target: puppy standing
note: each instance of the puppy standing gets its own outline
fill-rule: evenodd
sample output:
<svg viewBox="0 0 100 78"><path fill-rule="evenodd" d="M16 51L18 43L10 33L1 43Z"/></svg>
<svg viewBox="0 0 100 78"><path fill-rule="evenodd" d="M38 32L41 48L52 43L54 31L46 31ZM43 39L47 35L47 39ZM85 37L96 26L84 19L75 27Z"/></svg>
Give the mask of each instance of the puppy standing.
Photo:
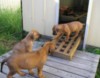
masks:
<svg viewBox="0 0 100 78"><path fill-rule="evenodd" d="M14 46L13 51L12 49L14 55L16 53L20 53L31 52L32 51L33 41L34 41L40 37L40 34L35 30L31 30L33 31L30 31L26 37Z"/></svg>
<svg viewBox="0 0 100 78"><path fill-rule="evenodd" d="M4 60L1 64L1 72L2 70L3 65L6 61L10 71L7 77L8 78L12 78L13 75L17 73L21 75L22 76L26 75L24 74L26 73L21 72L21 69L28 69L30 74L34 75L32 74L34 74L32 70L34 68L38 68L38 72L39 78L44 78L44 76L42 72L43 66L45 63L47 59L48 53L50 52L54 52L55 48L55 45L51 42L46 42L43 47L35 52L26 53L18 55L16 55L12 56L7 59Z"/></svg>
<svg viewBox="0 0 100 78"><path fill-rule="evenodd" d="M83 24L81 22L75 21L73 22L72 22L64 24L60 24L53 27L53 35L57 35L57 36L61 34L66 34L66 42L68 40L72 32L75 32L75 37L78 36L79 32L83 29Z"/></svg>

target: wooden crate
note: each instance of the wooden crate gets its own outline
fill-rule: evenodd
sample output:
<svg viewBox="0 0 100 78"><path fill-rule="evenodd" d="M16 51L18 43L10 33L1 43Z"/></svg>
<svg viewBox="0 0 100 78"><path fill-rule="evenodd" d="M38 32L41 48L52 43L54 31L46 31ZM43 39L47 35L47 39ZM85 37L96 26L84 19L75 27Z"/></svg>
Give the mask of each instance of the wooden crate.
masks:
<svg viewBox="0 0 100 78"><path fill-rule="evenodd" d="M55 56L65 59L70 59L70 61L73 57L81 41L81 35L76 36L78 37L73 37L71 36L67 42L64 42L64 41L66 37L66 35L65 37L64 35L60 37L58 41L57 39L56 45L56 49L54 53L53 52L53 56Z"/></svg>

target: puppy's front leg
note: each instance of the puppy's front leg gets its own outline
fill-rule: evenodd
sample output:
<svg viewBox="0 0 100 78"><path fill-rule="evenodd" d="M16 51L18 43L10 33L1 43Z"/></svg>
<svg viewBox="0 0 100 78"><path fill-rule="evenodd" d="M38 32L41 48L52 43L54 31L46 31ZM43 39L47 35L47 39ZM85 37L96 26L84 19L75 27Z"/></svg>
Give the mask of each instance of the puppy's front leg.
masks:
<svg viewBox="0 0 100 78"><path fill-rule="evenodd" d="M38 74L39 78L45 78L42 71L43 67L44 66L40 66L38 69Z"/></svg>
<svg viewBox="0 0 100 78"><path fill-rule="evenodd" d="M30 69L28 70L30 75L34 76L34 73L32 69Z"/></svg>
<svg viewBox="0 0 100 78"><path fill-rule="evenodd" d="M69 35L68 34L65 41L66 43L69 39Z"/></svg>
<svg viewBox="0 0 100 78"><path fill-rule="evenodd" d="M76 32L74 37L77 37L79 33L79 31Z"/></svg>
<svg viewBox="0 0 100 78"><path fill-rule="evenodd" d="M23 72L22 72L18 69L17 68L17 73L22 76L23 76L27 75Z"/></svg>
<svg viewBox="0 0 100 78"><path fill-rule="evenodd" d="M69 31L66 35L65 43L66 42L68 41L70 36L70 32Z"/></svg>

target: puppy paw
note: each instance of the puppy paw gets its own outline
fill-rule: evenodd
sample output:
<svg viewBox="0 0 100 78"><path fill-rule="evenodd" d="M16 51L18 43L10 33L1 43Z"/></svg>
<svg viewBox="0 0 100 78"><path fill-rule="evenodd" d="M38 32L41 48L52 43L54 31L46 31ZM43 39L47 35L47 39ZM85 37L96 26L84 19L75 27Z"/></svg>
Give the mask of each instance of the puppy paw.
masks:
<svg viewBox="0 0 100 78"><path fill-rule="evenodd" d="M46 78L44 77L46 76L42 75L38 78Z"/></svg>
<svg viewBox="0 0 100 78"><path fill-rule="evenodd" d="M34 73L32 72L30 73L29 74L29 75L34 76Z"/></svg>
<svg viewBox="0 0 100 78"><path fill-rule="evenodd" d="M34 76L34 73L32 69L30 70L29 71L29 75Z"/></svg>
<svg viewBox="0 0 100 78"><path fill-rule="evenodd" d="M20 75L22 76L26 76L26 73L21 72Z"/></svg>

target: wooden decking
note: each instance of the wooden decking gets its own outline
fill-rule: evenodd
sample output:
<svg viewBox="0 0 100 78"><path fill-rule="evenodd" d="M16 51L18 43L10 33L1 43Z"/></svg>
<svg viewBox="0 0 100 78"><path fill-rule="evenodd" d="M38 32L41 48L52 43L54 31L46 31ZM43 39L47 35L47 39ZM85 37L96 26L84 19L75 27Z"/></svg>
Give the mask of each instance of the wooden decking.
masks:
<svg viewBox="0 0 100 78"><path fill-rule="evenodd" d="M97 55L86 52L81 51L77 51L73 59L71 60L73 61L66 60L59 58L51 56L48 57L48 60L45 65L43 71L46 78L95 78L95 76L99 60L99 56ZM31 76L27 74L26 76L22 77L17 74L13 77L16 78L38 78L37 74L36 70L37 71L36 69L33 70L35 73L34 77ZM3 74L6 73L8 73L8 70L9 72L7 65L6 67L6 63L3 69L3 70L4 73L2 73L0 73L0 78L6 78L6 74ZM10 52L6 54L4 54L4 55L0 57L0 62L3 61L1 60L9 56L11 52ZM28 73L27 70L22 70L26 73ZM37 47L35 46L34 46L35 48ZM40 43L39 44L40 46Z"/></svg>

